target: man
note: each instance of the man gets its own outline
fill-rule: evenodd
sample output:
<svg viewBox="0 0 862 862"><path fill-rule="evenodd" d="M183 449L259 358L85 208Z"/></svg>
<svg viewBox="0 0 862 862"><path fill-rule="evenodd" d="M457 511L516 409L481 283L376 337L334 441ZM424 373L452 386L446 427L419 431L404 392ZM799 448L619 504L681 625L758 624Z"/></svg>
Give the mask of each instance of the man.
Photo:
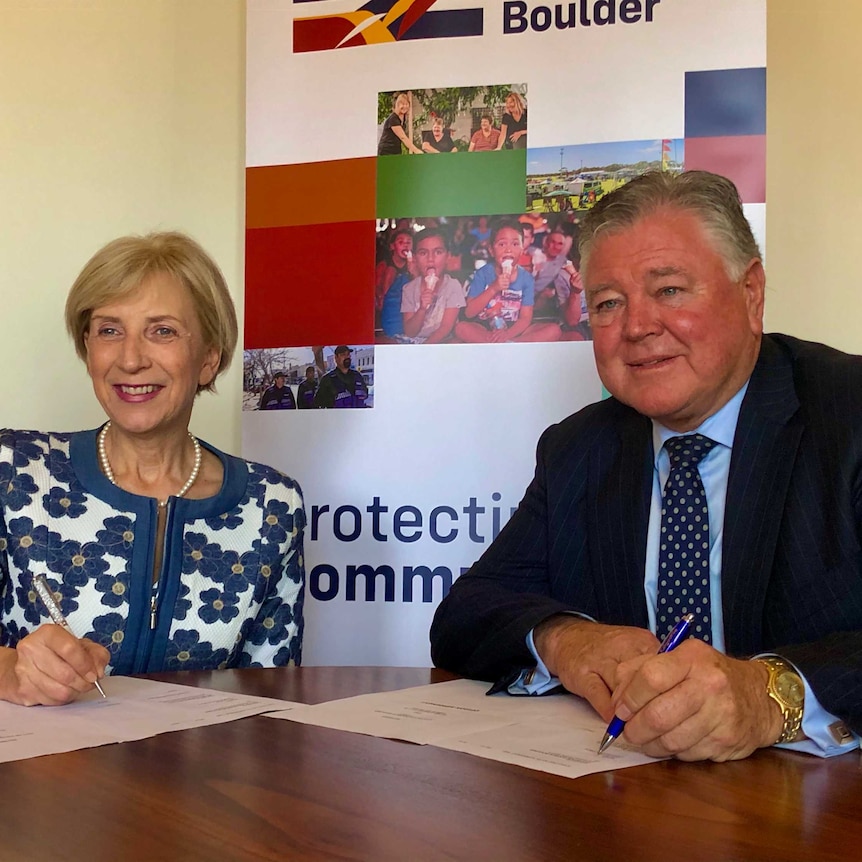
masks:
<svg viewBox="0 0 862 862"><path fill-rule="evenodd" d="M473 134L469 145L468 152L495 151L498 147L500 133L499 129L493 128L493 121L491 115L483 115L480 121L480 129Z"/></svg>
<svg viewBox="0 0 862 862"><path fill-rule="evenodd" d="M416 245L416 262L419 275L404 287L401 307L404 334L398 340L410 343L439 343L449 338L454 328L460 308L466 306L462 284L445 272L449 254L447 236L438 227L424 230L419 236Z"/></svg>
<svg viewBox="0 0 862 862"><path fill-rule="evenodd" d="M403 287L416 274L411 270L413 242L413 232L408 228L395 230L389 244L389 261L381 260L377 266L375 280L375 291L376 307L379 312L380 325L387 340L403 334L401 306Z"/></svg>
<svg viewBox="0 0 862 862"><path fill-rule="evenodd" d="M534 227L532 223L521 221L519 219L523 232L523 246L521 254L518 260L518 265L531 275L533 271L533 258L537 249L534 245Z"/></svg>
<svg viewBox="0 0 862 862"><path fill-rule="evenodd" d="M270 410L293 409L297 408L292 390L286 384L286 377L284 371L276 371L273 376L273 382L264 392L261 397L259 405L259 410Z"/></svg>
<svg viewBox="0 0 862 862"><path fill-rule="evenodd" d="M315 370L313 366L308 366L305 373L306 375L305 380L300 383L297 392L299 409L308 409L313 408L314 397L317 389L317 385L315 375Z"/></svg>
<svg viewBox="0 0 862 862"><path fill-rule="evenodd" d="M765 277L758 250L732 183L711 173L648 174L605 197L584 220L580 248L598 371L612 398L590 406L546 431L538 446L536 475L516 513L486 553L454 586L438 610L431 632L434 663L469 676L496 680L514 693L542 692L558 679L566 689L587 699L606 721L615 714L626 722L625 737L649 753L690 760L739 758L780 741L813 753L834 754L856 746L862 715L862 362L826 347L761 332ZM695 612L702 630L672 652L656 656L660 635L685 612ZM686 542L672 538L686 516ZM693 454L678 464L680 447Z"/></svg>
<svg viewBox="0 0 862 862"><path fill-rule="evenodd" d="M555 314L568 306L571 294L577 294L578 302L582 294L581 276L568 257L572 244L572 238L565 233L561 225L557 225L546 235L543 245L543 254L533 255L533 273L535 282L536 314Z"/></svg>
<svg viewBox="0 0 862 862"><path fill-rule="evenodd" d="M314 408L364 408L369 394L367 385L359 372L351 368L351 349L345 345L338 345L334 352L335 368L322 377L313 401Z"/></svg>

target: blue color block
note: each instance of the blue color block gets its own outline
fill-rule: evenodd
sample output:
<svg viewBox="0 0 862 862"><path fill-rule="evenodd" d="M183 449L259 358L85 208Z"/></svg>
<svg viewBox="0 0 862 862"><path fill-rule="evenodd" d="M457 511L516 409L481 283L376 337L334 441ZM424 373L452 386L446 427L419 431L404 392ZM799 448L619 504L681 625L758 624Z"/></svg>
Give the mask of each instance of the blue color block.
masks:
<svg viewBox="0 0 862 862"><path fill-rule="evenodd" d="M690 72L685 74L685 138L706 137L762 135L766 133L766 68L753 68Z"/></svg>

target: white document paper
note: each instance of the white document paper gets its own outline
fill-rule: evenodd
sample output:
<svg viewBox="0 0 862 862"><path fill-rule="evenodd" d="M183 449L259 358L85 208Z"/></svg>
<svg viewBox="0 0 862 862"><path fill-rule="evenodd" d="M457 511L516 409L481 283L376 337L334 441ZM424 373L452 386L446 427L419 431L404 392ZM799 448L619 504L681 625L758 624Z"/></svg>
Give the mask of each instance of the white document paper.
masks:
<svg viewBox="0 0 862 862"><path fill-rule="evenodd" d="M457 680L391 692L365 695L268 714L269 718L282 718L302 723L441 747L568 777L656 762L620 739L602 755L596 753L607 726L585 701L573 696L511 697L505 694L487 697L488 684L469 680Z"/></svg>
<svg viewBox="0 0 862 862"><path fill-rule="evenodd" d="M221 723L274 710L289 710L294 706L291 702L118 676L106 678L103 682L108 698L104 699L95 691L68 705L56 707L24 707L0 701L0 763L43 755L151 737L161 733Z"/></svg>

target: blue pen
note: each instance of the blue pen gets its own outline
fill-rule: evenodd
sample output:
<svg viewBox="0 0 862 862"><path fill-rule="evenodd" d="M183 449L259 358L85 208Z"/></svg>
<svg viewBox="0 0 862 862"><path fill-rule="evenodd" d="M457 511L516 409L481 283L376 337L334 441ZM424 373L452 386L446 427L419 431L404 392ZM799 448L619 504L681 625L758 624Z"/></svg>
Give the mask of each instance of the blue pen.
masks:
<svg viewBox="0 0 862 862"><path fill-rule="evenodd" d="M694 619L692 614L685 614L676 624L661 644L657 654L662 654L673 650L688 636L690 627ZM607 729L598 750L598 754L602 754L622 733L626 723L615 715Z"/></svg>

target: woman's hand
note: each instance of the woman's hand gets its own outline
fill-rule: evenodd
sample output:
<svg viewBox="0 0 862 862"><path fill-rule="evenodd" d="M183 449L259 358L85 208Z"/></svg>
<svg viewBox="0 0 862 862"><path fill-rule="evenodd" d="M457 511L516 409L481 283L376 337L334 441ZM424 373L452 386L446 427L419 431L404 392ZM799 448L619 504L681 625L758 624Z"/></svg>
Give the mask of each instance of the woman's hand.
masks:
<svg viewBox="0 0 862 862"><path fill-rule="evenodd" d="M417 148L401 126L393 126L392 130L394 133L401 141L408 150L409 154L424 154L421 149Z"/></svg>
<svg viewBox="0 0 862 862"><path fill-rule="evenodd" d="M508 129L506 124L502 122L500 130L500 134L497 147L496 148L498 151L502 149L507 139Z"/></svg>
<svg viewBox="0 0 862 862"><path fill-rule="evenodd" d="M45 624L21 640L15 649L0 649L0 698L23 706L40 705L61 705L75 700L77 696L92 689L96 680L103 677L110 657L106 649L90 640L77 638L60 626Z"/></svg>

